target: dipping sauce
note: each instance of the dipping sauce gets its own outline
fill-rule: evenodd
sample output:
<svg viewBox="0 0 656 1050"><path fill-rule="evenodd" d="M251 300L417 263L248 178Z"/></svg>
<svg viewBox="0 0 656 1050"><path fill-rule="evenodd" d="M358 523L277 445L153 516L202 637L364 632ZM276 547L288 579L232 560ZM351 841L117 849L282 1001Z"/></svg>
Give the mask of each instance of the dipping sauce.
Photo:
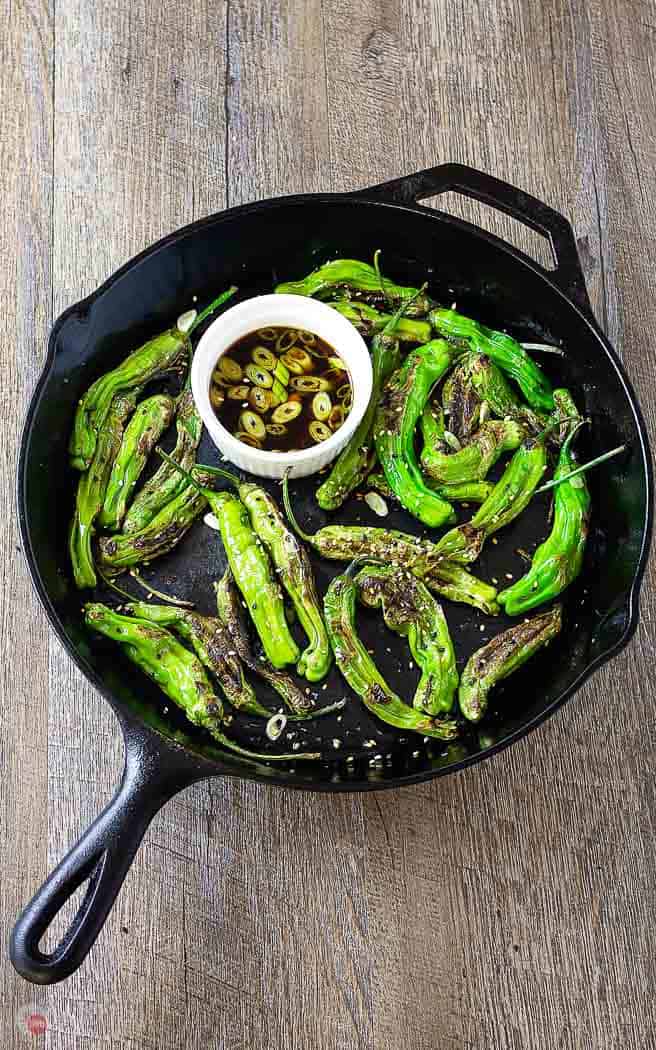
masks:
<svg viewBox="0 0 656 1050"><path fill-rule="evenodd" d="M285 327L270 327L257 330L240 338L219 358L212 374L210 398L217 419L236 438L249 446L271 452L287 452L301 450L323 442L341 427L352 407L352 386L350 376L342 359L332 346L311 332Z"/></svg>

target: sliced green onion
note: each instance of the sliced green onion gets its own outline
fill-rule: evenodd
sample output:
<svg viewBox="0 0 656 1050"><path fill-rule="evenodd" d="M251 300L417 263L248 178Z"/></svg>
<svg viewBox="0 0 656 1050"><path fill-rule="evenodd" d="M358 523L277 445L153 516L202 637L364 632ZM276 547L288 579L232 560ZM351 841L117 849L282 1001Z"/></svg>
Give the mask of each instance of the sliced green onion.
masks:
<svg viewBox="0 0 656 1050"><path fill-rule="evenodd" d="M287 433L287 427L281 424L273 423L266 424L266 429L267 433L273 436L277 437L282 436Z"/></svg>
<svg viewBox="0 0 656 1050"><path fill-rule="evenodd" d="M287 386L289 382L290 376L289 370L283 362L280 360L276 362L273 372L275 380L276 379L285 386Z"/></svg>
<svg viewBox="0 0 656 1050"><path fill-rule="evenodd" d="M332 433L329 427L325 423L315 420L309 424L309 432L314 441L318 443L322 442L332 436Z"/></svg>
<svg viewBox="0 0 656 1050"><path fill-rule="evenodd" d="M273 377L267 369L254 364L248 364L245 369L246 376L256 385L265 388L271 388L273 384Z"/></svg>
<svg viewBox="0 0 656 1050"><path fill-rule="evenodd" d="M337 430L343 424L345 416L344 410L341 405L335 405L331 410L328 420L328 424L333 431Z"/></svg>
<svg viewBox="0 0 656 1050"><path fill-rule="evenodd" d="M263 341L268 342L272 342L276 340L277 336L277 332L275 328L271 327L269 327L258 330L257 334Z"/></svg>
<svg viewBox="0 0 656 1050"><path fill-rule="evenodd" d="M232 400L246 400L248 397L250 388L244 384L229 387L227 393L227 397Z"/></svg>
<svg viewBox="0 0 656 1050"><path fill-rule="evenodd" d="M273 371L278 363L276 358L272 351L263 346L257 346L252 349L251 354L252 359L255 364L271 371Z"/></svg>
<svg viewBox="0 0 656 1050"><path fill-rule="evenodd" d="M329 395L326 391L322 391L314 395L312 402L312 411L315 418L321 421L325 421L329 418L332 408L332 403Z"/></svg>
<svg viewBox="0 0 656 1050"><path fill-rule="evenodd" d="M257 385L250 389L249 400L251 407L261 413L266 413L273 405L273 392Z"/></svg>
<svg viewBox="0 0 656 1050"><path fill-rule="evenodd" d="M293 378L290 383L292 389L301 393L315 393L321 391L326 391L332 389L332 384L323 378L316 376L299 376Z"/></svg>
<svg viewBox="0 0 656 1050"><path fill-rule="evenodd" d="M253 448L260 449L262 446L260 441L256 438L244 431L237 431L234 436L243 443Z"/></svg>
<svg viewBox="0 0 656 1050"><path fill-rule="evenodd" d="M290 422L301 414L302 410L302 403L297 401L285 401L276 408L271 415L271 419L274 424L285 424Z"/></svg>
<svg viewBox="0 0 656 1050"><path fill-rule="evenodd" d="M250 436L260 440L264 438L266 434L266 428L264 422L254 411L246 410L240 414L239 420L240 428Z"/></svg>
<svg viewBox="0 0 656 1050"><path fill-rule="evenodd" d="M296 344L298 335L297 331L293 329L285 329L278 337L276 341L276 349L279 354L283 354Z"/></svg>
<svg viewBox="0 0 656 1050"><path fill-rule="evenodd" d="M216 369L234 384L242 378L243 373L241 365L228 356L224 355L218 359Z"/></svg>
<svg viewBox="0 0 656 1050"><path fill-rule="evenodd" d="M219 410L223 405L225 398L225 392L220 387L213 383L210 389L210 399L212 406L215 410Z"/></svg>

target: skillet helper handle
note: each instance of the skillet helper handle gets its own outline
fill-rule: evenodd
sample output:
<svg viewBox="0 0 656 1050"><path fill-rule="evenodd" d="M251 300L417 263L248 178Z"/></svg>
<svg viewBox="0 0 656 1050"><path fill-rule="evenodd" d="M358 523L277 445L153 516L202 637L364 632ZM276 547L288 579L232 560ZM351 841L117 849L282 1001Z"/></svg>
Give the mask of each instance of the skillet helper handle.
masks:
<svg viewBox="0 0 656 1050"><path fill-rule="evenodd" d="M188 760L178 765L168 757L128 736L126 740L126 758L122 782L113 799L47 879L21 914L14 928L11 940L10 955L13 966L22 977L35 984L48 985L64 980L78 969L91 949L109 914L147 828L159 809L182 788L207 775L194 768ZM59 910L86 880L89 884L78 910L62 940L51 952L45 952L38 945Z"/></svg>
<svg viewBox="0 0 656 1050"><path fill-rule="evenodd" d="M554 272L545 271L566 295L588 314L592 313L573 230L569 222L561 214L531 195L493 176L462 164L448 163L395 179L356 193L362 197L382 199L404 204L416 204L422 200L449 191L453 191L486 204L509 215L546 237L549 241L555 264Z"/></svg>

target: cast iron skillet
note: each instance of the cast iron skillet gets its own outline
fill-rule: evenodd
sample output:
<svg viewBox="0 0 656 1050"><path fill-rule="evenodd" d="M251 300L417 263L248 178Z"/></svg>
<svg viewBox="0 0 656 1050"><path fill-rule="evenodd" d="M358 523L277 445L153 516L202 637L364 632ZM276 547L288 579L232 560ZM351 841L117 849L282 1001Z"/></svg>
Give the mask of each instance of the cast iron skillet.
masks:
<svg viewBox="0 0 656 1050"><path fill-rule="evenodd" d="M327 791L357 791L416 783L460 769L500 750L539 724L572 694L594 670L625 647L637 625L639 589L651 530L652 478L646 432L634 394L617 357L592 316L571 227L562 216L534 198L486 174L451 163L355 193L294 196L247 205L205 219L172 234L128 263L88 298L63 313L52 330L45 367L29 407L18 468L18 507L24 548L34 585L53 627L70 656L115 709L125 738L125 772L116 796L28 904L14 930L10 956L20 975L44 985L63 979L80 967L105 921L148 824L162 805L183 787L211 775L239 776L276 785ZM65 541L75 479L67 464L66 446L76 401L89 383L147 337L163 329L197 296L200 304L234 281L244 296L270 290L277 281L300 276L329 257L369 257L381 247L386 271L405 283L418 284L429 275L433 295L524 340L563 343L567 357L543 361L556 381L571 388L592 423L580 451L604 450L626 442L630 452L590 475L595 514L584 572L565 600L566 627L558 641L499 690L486 723L450 747L399 735L370 719L353 698L342 718L323 719L296 739L326 754L322 764L253 765L213 749L172 710L165 715L161 695L111 647L84 629L79 598L70 583ZM548 270L489 233L417 202L451 189L509 213L549 239L556 268ZM203 525L197 525L175 553L154 566L149 578L179 594L193 594L200 609L211 610L211 582L222 570L220 543ZM496 545L489 544L475 572L487 579L523 571L514 551L546 534L546 501L537 502ZM447 614L460 661L505 624L447 602ZM393 685L407 690L411 675L404 652L375 616L363 614L362 631L377 644L380 666ZM65 937L53 952L42 952L38 944L62 904L88 879L87 893ZM309 479L292 488L298 513L310 531L326 520L312 499L316 482ZM254 720L240 719L235 730L243 742L266 747ZM367 506L353 500L336 518L343 521L367 520ZM345 687L335 673L321 699L339 696ZM321 589L337 568L315 562ZM395 511L385 523L408 529L411 519ZM204 445L199 459L217 458L211 446Z"/></svg>

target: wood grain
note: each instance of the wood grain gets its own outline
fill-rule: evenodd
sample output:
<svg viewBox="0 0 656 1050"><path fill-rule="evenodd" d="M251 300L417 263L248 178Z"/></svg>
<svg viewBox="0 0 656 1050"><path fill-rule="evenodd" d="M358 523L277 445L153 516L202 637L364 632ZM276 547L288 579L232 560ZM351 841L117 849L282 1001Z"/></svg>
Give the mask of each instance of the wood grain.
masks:
<svg viewBox="0 0 656 1050"><path fill-rule="evenodd" d="M47 1019L47 1050L174 1048L325 1050L516 1050L648 1050L656 1027L652 935L656 917L654 694L654 578L651 572L639 631L630 649L599 673L549 726L491 762L436 784L379 795L324 798L214 780L185 791L156 819L90 961L64 985L40 991L20 982L3 960L0 1029L3 1047L29 1046L25 1012L38 1007ZM11 505L18 433L53 315L97 285L119 264L166 231L229 204L279 193L354 188L449 159L472 163L525 188L565 213L575 225L594 309L623 356L654 435L652 331L656 330L656 204L652 193L656 154L656 15L647 0L557 0L549 6L510 0L462 2L294 0L171 3L5 0L0 41L0 201L0 301L5 317L0 388L6 438L0 450L2 496ZM39 880L108 799L120 769L120 743L114 719L46 631L19 552L15 516L0 519L2 577L1 836L0 912L4 934ZM449 195L438 204L480 222L544 259L545 243L512 221Z"/></svg>

